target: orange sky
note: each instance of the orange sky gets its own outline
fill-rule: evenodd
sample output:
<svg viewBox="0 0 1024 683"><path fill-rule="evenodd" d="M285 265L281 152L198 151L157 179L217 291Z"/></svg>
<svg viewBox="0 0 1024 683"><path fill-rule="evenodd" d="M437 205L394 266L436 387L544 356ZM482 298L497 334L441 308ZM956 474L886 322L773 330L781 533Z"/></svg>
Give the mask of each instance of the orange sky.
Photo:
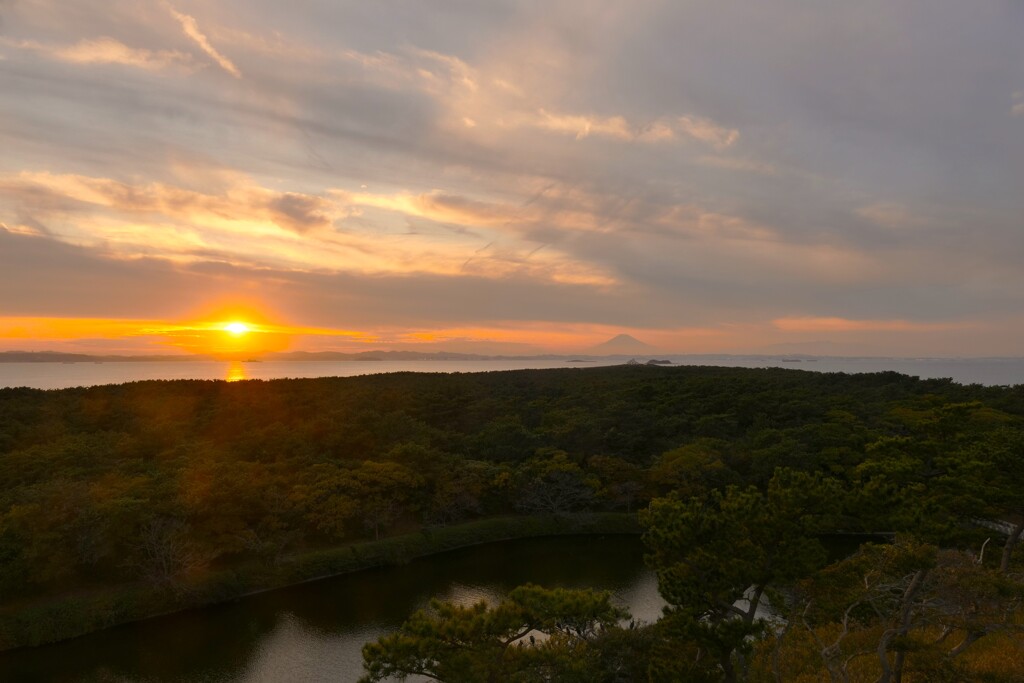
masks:
<svg viewBox="0 0 1024 683"><path fill-rule="evenodd" d="M0 351L26 349L135 355L144 354L199 354L232 357L256 357L264 353L294 350L358 352L373 350L417 350L426 352L449 351L512 355L542 353L572 353L585 351L619 333L622 328L590 325L553 325L544 321L512 327L451 328L411 331L398 328L367 332L311 327L275 322L253 310L242 309L236 314L198 320L174 322L148 320L0 317ZM926 344L935 333L954 339L984 331L982 323L925 325L902 321L847 320L834 318L803 318L774 320L762 327L751 325L659 330L633 330L643 341L662 351L678 353L750 353L750 339L774 340L783 345L801 337L814 346L823 332L851 334L856 341L867 341L885 334L909 344ZM843 352L825 345L820 350L810 347L809 353ZM761 351L772 352L770 345Z"/></svg>

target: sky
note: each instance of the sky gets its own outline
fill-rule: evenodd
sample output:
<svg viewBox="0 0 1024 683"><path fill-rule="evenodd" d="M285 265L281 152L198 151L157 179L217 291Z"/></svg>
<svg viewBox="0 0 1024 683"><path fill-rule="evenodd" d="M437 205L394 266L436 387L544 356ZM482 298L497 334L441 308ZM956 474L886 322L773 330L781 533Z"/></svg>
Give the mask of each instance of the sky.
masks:
<svg viewBox="0 0 1024 683"><path fill-rule="evenodd" d="M142 354L222 351L419 349L509 353L578 352L623 332L665 351L684 353L809 353L875 355L1021 356L1024 333L1024 4L1016 0L863 0L843 3L658 0L373 0L0 0L0 348Z"/></svg>

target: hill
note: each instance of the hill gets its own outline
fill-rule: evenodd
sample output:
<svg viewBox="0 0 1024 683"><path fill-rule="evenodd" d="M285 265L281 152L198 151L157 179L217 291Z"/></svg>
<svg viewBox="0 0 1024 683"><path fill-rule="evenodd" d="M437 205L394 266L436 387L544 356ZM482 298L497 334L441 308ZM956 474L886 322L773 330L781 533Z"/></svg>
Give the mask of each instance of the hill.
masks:
<svg viewBox="0 0 1024 683"><path fill-rule="evenodd" d="M640 341L628 334L619 334L605 342L594 346L588 349L588 353L595 355L647 355L660 352L657 348Z"/></svg>

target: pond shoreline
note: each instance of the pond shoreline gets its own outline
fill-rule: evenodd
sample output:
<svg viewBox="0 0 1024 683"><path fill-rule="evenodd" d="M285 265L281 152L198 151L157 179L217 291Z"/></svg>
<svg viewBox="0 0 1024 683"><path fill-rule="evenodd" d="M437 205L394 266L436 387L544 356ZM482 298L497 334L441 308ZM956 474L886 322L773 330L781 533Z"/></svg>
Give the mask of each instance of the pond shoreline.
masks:
<svg viewBox="0 0 1024 683"><path fill-rule="evenodd" d="M640 528L635 514L606 512L541 516L488 518L445 527L436 527L382 539L317 550L290 557L277 566L242 566L212 573L200 581L177 587L176 591L137 584L120 585L84 594L43 599L26 607L0 608L0 652L63 641L116 626L201 608L283 588L374 568L403 564L415 559L473 546L516 539L549 536L599 534L640 534Z"/></svg>

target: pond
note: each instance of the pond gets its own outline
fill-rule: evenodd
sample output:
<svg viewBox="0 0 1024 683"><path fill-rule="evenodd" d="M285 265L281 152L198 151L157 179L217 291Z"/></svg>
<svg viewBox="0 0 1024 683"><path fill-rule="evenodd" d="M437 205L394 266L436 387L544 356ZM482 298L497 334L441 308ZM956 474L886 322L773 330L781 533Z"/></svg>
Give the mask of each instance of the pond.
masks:
<svg viewBox="0 0 1024 683"><path fill-rule="evenodd" d="M230 603L122 626L58 644L0 654L0 681L51 683L77 681L112 683L307 683L356 681L362 673L361 645L397 628L409 614L436 598L468 604L484 599L495 602L519 584L531 582L547 587L595 588L613 591L616 601L640 620L655 621L665 603L658 594L656 578L643 564L641 541L633 536L577 536L527 539L483 545L424 558L401 566L360 572L252 596Z"/></svg>

